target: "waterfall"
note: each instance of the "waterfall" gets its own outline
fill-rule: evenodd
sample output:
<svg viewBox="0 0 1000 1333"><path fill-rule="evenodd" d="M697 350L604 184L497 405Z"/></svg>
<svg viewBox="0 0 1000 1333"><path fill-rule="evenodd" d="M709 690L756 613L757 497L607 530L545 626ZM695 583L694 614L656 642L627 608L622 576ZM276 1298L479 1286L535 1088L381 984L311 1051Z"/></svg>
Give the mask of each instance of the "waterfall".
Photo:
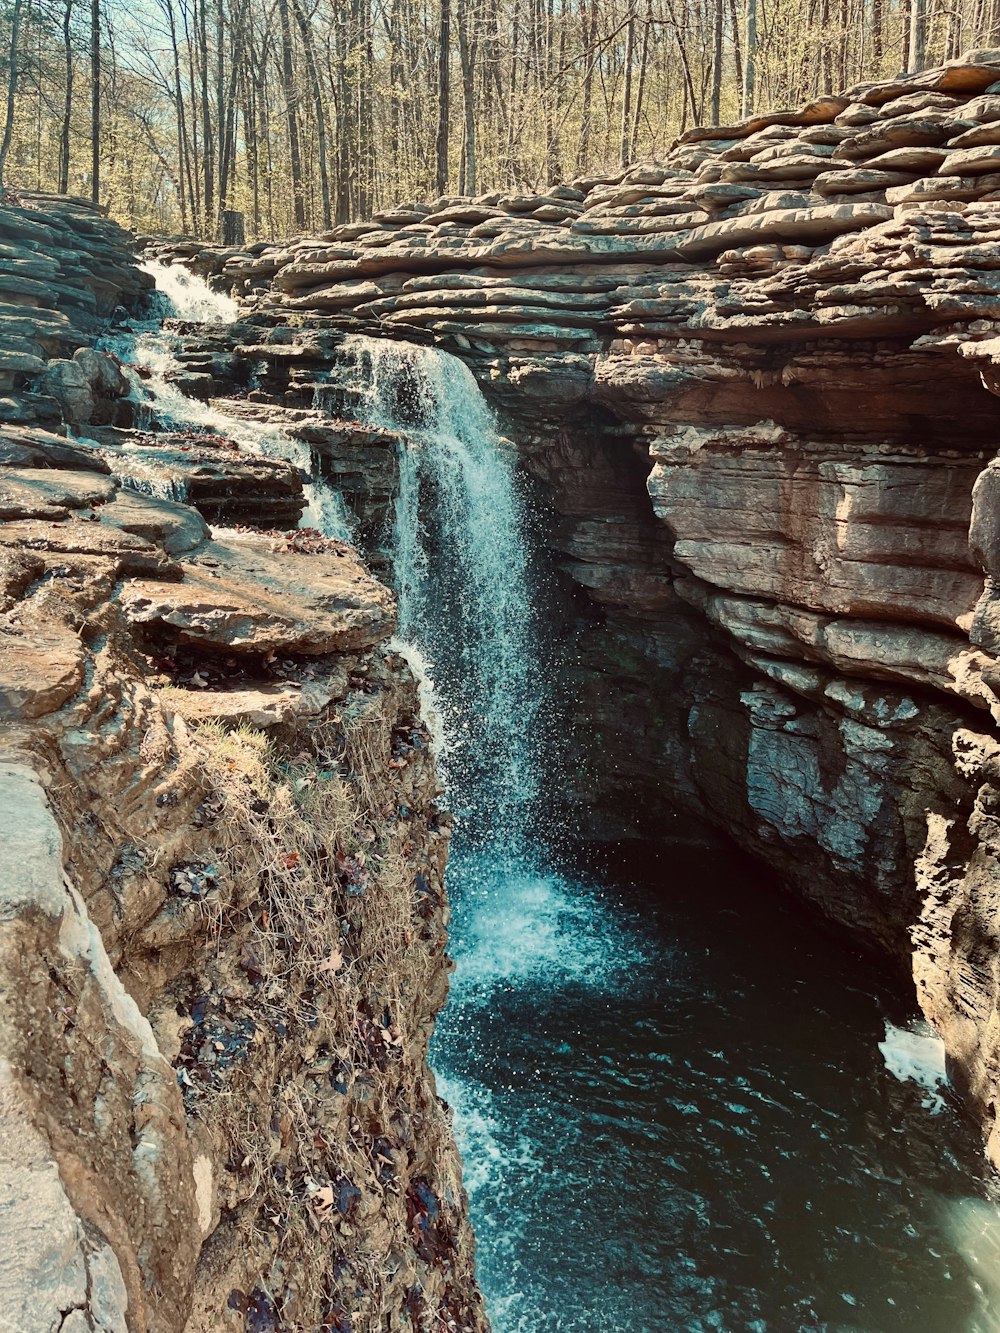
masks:
<svg viewBox="0 0 1000 1333"><path fill-rule="evenodd" d="M136 420L140 430L158 426L221 435L245 452L290 462L303 474L306 506L299 526L315 528L342 540L352 541L353 524L341 494L320 475L310 447L273 423L229 415L223 408L186 396L172 378L184 369L176 356L177 337L163 327L162 320L172 318L212 326L234 323L239 310L232 298L211 291L203 279L179 266L149 261L142 266L157 282L151 319L105 336L100 345L119 359L132 387L131 397L137 405ZM175 480L150 478L141 447L129 447L135 471L123 477L123 483L131 489L172 498L181 493Z"/></svg>
<svg viewBox="0 0 1000 1333"><path fill-rule="evenodd" d="M478 1245L479 1276L497 1333L535 1333L550 1326L545 1287L525 1266L532 1242L522 1195L551 1173L521 1117L520 1100L491 1085L494 1058L533 1061L538 1056L516 1028L499 1040L488 1029L498 1000L517 996L517 1004L548 1006L567 989L592 995L613 986L636 957L612 946L621 933L589 885L572 880L558 869L559 843L545 816L556 746L553 719L555 652L541 625L535 535L510 443L503 438L473 374L463 362L441 350L357 336L346 339L328 391L352 416L399 433L403 441L392 535L393 568L399 608L398 645L418 676L425 719L431 728L456 825L447 870L453 911L450 948L457 964L448 1004L439 1018L430 1054L440 1090L453 1109Z"/></svg>
<svg viewBox="0 0 1000 1333"><path fill-rule="evenodd" d="M463 847L490 848L508 866L537 857L541 721L547 690L538 633L535 591L532 586L525 505L516 480L514 450L500 435L471 371L458 359L436 349L356 337L346 340L342 357L355 383L355 410L368 423L398 431L404 439L392 540L393 564L399 607L399 639L406 649L423 655L423 670L432 677L445 740L441 761L452 807L464 827Z"/></svg>
<svg viewBox="0 0 1000 1333"><path fill-rule="evenodd" d="M164 317L172 317L199 324L228 324L237 320L238 308L236 302L225 294L212 291L203 278L178 264L167 264L149 259L140 266L154 278L157 294L162 298L165 308Z"/></svg>

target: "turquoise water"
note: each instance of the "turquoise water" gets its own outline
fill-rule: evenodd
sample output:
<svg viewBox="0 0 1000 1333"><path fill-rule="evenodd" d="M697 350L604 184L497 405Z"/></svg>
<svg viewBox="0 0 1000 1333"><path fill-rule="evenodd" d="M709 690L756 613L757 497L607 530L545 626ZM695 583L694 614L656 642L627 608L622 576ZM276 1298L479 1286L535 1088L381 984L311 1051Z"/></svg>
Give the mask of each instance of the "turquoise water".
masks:
<svg viewBox="0 0 1000 1333"><path fill-rule="evenodd" d="M933 1078L938 1054L933 1039L905 1031L911 1016L871 980L871 965L819 932L741 866L714 853L663 849L627 866L592 866L572 877L488 875L458 857L452 871L457 979L433 1046L442 1093L455 1107L479 1248L480 1273L498 1333L646 1333L655 1330L850 1330L949 1333L1000 1328L1000 1223L977 1143Z"/></svg>

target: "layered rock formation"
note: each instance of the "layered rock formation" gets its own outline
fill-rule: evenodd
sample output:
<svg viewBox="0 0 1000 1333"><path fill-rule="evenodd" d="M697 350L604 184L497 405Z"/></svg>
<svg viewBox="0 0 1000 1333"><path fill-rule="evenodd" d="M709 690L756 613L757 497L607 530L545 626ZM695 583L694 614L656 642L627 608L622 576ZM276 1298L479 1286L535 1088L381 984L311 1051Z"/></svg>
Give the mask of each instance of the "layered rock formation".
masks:
<svg viewBox="0 0 1000 1333"><path fill-rule="evenodd" d="M107 324L116 307L152 287L152 279L135 266L132 236L84 202L70 198L26 196L21 206L0 209L0 422L67 421L77 424L111 419L107 405L124 391L117 368L93 354L91 344Z"/></svg>
<svg viewBox="0 0 1000 1333"><path fill-rule="evenodd" d="M309 332L280 331L285 368L314 340L338 330L437 340L472 364L553 510L548 539L581 607L574 683L582 754L577 793L596 831L689 829L693 816L732 834L865 943L915 968L922 1005L946 1039L957 1081L970 1090L988 1133L996 1118L1000 1058L995 1015L1000 983L996 931L998 659L996 493L1000 373L1000 52L988 50L914 76L860 85L807 106L685 135L663 162L557 186L535 197L493 195L406 206L315 238L232 253L189 247L185 260L241 295L268 319L309 326Z"/></svg>
<svg viewBox="0 0 1000 1333"><path fill-rule="evenodd" d="M72 346L99 331L91 313L72 328L60 318L48 361L9 369L13 415L36 423L0 426L0 789L6 812L0 942L0 1177L6 1263L0 1275L5 1328L146 1333L221 1330L486 1328L451 1123L427 1066L427 1045L447 989L445 866L450 831L410 671L386 646L395 615L392 597L351 547L310 532L254 530L291 525L305 506L299 469L235 455L222 441L157 440L99 425L75 397L62 410L84 439L56 433L45 384L77 384L66 368L80 366L114 407L103 420L132 415L120 395L129 387L112 358ZM192 504L140 492L122 454L153 452ZM93 261L107 275L121 239L100 218L69 208L74 228L112 238ZM68 206L56 203L51 221L0 209L0 232L59 226ZM104 306L143 289L147 279L131 268ZM220 517L239 526L214 538L208 524Z"/></svg>

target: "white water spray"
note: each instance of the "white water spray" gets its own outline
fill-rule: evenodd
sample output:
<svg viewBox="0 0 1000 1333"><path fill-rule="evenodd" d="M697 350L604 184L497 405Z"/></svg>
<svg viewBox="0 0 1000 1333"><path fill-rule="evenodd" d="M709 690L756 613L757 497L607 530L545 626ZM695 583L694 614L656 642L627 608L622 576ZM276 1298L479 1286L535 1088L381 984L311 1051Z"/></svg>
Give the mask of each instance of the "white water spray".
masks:
<svg viewBox="0 0 1000 1333"><path fill-rule="evenodd" d="M151 259L140 266L154 278L157 292L164 297L168 308L165 316L201 324L229 324L236 320L238 313L237 303L225 294L212 291L204 279L179 264L166 264Z"/></svg>
<svg viewBox="0 0 1000 1333"><path fill-rule="evenodd" d="M452 803L479 849L490 844L508 864L536 858L541 716L547 693L537 631L524 506L515 475L513 449L503 440L471 371L460 360L439 350L360 337L346 339L343 356L361 388L359 413L368 424L391 428L404 436L393 535L393 560L399 605L399 638L418 648L436 683L435 700L447 734L443 765Z"/></svg>

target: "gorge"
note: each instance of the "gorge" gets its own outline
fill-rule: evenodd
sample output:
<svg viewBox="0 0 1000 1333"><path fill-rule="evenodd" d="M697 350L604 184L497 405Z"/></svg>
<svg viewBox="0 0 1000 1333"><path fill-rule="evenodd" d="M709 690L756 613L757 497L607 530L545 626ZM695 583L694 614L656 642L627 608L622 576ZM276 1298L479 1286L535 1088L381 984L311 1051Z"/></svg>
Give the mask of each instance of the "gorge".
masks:
<svg viewBox="0 0 1000 1333"><path fill-rule="evenodd" d="M1 942L4 1199L23 1241L1 1287L22 1328L486 1328L472 1250L495 1329L994 1329L1000 1321L1000 1226L988 1161L997 1166L997 522L1000 52L978 52L946 66L683 139L664 162L527 196L436 200L288 244L226 250L187 240L150 241L137 268L132 240L72 200L42 199L0 209L10 274L0 278L5 793L14 824ZM427 1057L455 1114L469 1199ZM450 896L456 971L445 1001ZM172 319L151 297L153 277L175 299Z"/></svg>

